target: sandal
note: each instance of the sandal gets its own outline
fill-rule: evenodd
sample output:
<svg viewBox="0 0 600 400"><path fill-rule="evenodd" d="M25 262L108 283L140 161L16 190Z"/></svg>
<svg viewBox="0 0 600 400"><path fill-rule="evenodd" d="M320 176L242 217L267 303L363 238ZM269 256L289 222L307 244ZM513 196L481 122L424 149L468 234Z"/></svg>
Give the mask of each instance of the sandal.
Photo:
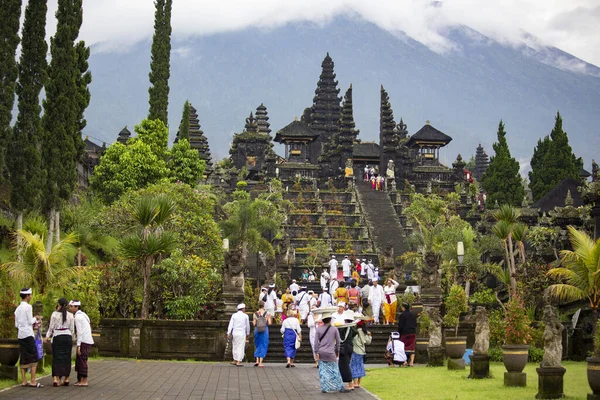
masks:
<svg viewBox="0 0 600 400"><path fill-rule="evenodd" d="M33 384L29 383L28 386L30 387L39 388L43 388L44 386L44 385L38 382L35 383L37 384Z"/></svg>
<svg viewBox="0 0 600 400"><path fill-rule="evenodd" d="M67 387L71 384L70 383L69 381L65 381L63 384L63 386Z"/></svg>
<svg viewBox="0 0 600 400"><path fill-rule="evenodd" d="M89 385L87 384L82 384L78 382L73 385L75 386L82 387L86 387Z"/></svg>
<svg viewBox="0 0 600 400"><path fill-rule="evenodd" d="M284 368L290 368L290 364L289 363L285 365L287 366Z"/></svg>

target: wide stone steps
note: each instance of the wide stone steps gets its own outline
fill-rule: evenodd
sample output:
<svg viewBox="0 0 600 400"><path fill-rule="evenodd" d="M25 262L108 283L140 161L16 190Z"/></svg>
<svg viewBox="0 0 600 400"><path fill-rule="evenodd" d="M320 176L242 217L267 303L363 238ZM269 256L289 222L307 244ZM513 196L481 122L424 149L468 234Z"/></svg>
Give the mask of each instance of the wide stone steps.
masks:
<svg viewBox="0 0 600 400"><path fill-rule="evenodd" d="M403 236L403 230L391 200L386 192L372 190L368 183L358 182L356 186L358 194L358 199L361 205L362 210L365 215L369 227L376 247L383 252L390 246L394 249L394 257L401 255L406 251L406 247Z"/></svg>
<svg viewBox="0 0 600 400"><path fill-rule="evenodd" d="M373 364L386 364L384 357L385 349L390 333L397 330L397 326L388 326L378 325L367 328L372 335L372 343L366 347L367 353L368 363ZM286 358L284 352L282 335L280 332L281 325L271 325L269 328L269 344L266 361L271 362L279 362L286 363ZM302 330L302 335L303 339L301 347L297 351L296 362L301 363L313 363L312 349L309 340L309 328L303 325ZM254 346L251 338L247 349L246 357L248 361L254 360L253 356L254 352Z"/></svg>

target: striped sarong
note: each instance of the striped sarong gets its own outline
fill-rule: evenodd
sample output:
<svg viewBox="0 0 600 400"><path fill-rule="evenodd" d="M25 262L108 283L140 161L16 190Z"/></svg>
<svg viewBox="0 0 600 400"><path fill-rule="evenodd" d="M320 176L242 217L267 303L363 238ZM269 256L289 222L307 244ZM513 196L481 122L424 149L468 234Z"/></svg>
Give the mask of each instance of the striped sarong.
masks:
<svg viewBox="0 0 600 400"><path fill-rule="evenodd" d="M343 385L342 379L337 362L333 362L319 361L319 371L320 385L323 392L334 392L342 390L344 386Z"/></svg>

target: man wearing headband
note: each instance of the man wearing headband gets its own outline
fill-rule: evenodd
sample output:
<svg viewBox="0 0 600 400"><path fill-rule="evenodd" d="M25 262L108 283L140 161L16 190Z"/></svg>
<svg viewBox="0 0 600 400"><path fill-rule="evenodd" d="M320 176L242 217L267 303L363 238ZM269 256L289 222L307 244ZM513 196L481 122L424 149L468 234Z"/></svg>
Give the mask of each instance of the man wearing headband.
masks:
<svg viewBox="0 0 600 400"><path fill-rule="evenodd" d="M338 263L335 257L335 255L332 255L329 264L330 269L329 274L332 280L333 279L337 279L338 271L337 272L338 264Z"/></svg>
<svg viewBox="0 0 600 400"><path fill-rule="evenodd" d="M323 291L319 296L317 305L320 307L330 307L332 304L332 299L333 301L331 294L328 293L328 289L326 286Z"/></svg>
<svg viewBox="0 0 600 400"><path fill-rule="evenodd" d="M20 296L23 300L14 312L15 318L15 326L18 330L18 338L20 349L20 367L23 387L30 386L40 388L44 386L36 381L36 373L38 358L37 348L35 343L33 325L41 323L42 316L33 316L32 307L29 303L32 297L32 288L23 288L20 292ZM31 368L31 381L27 383L26 374L26 369Z"/></svg>
<svg viewBox="0 0 600 400"><path fill-rule="evenodd" d="M295 279L294 280L293 278L292 283L289 288L291 292L298 292L300 288Z"/></svg>
<svg viewBox="0 0 600 400"><path fill-rule="evenodd" d="M81 309L81 304L79 300L72 300L69 304L72 312L74 313L75 319L75 324L77 339L77 352L75 370L77 373L77 381L73 386L88 386L88 357L93 344L94 344L89 317Z"/></svg>
<svg viewBox="0 0 600 400"><path fill-rule="evenodd" d="M373 314L374 323L379 325L379 317L380 313L381 305L385 297L385 295L382 286L378 285L378 281L374 278L373 285L369 291L368 301L372 308Z"/></svg>
<svg viewBox="0 0 600 400"><path fill-rule="evenodd" d="M227 336L230 341L231 339L233 362L230 364L240 367L242 367L241 363L245 355L245 349L246 339L250 332L250 324L248 315L245 312L246 305L242 303L237 306L237 312L233 314L228 325Z"/></svg>
<svg viewBox="0 0 600 400"><path fill-rule="evenodd" d="M342 265L343 279L347 282L349 282L351 275L351 261L350 261L348 256L346 255L342 261Z"/></svg>
<svg viewBox="0 0 600 400"><path fill-rule="evenodd" d="M402 366L406 366L406 362L407 358L404 349L404 345L400 338L400 334L397 332L392 332L387 344L386 349L387 351L392 353L392 359L388 361L390 366L397 365Z"/></svg>

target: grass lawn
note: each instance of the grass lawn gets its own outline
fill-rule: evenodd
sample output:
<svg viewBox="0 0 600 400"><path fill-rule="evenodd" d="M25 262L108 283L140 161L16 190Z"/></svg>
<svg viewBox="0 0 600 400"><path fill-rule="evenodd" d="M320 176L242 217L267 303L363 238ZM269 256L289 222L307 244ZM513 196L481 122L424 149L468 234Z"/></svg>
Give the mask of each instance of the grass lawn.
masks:
<svg viewBox="0 0 600 400"><path fill-rule="evenodd" d="M469 366L463 371L449 371L446 367L430 368L426 367L404 368L384 368L367 370L367 376L362 383L364 387L384 400L403 398L426 399L457 399L461 400L478 399L498 399L502 400L525 399L534 399L537 393L538 381L536 369L540 364L528 364L524 371L527 375L527 388L508 388L503 386L503 376L505 369L502 363L491 363L490 367L493 378L489 379L477 380L467 379L469 372ZM564 379L564 388L566 399L578 399L585 400L588 393L592 393L587 381L586 362L564 362L563 366L567 369Z"/></svg>

